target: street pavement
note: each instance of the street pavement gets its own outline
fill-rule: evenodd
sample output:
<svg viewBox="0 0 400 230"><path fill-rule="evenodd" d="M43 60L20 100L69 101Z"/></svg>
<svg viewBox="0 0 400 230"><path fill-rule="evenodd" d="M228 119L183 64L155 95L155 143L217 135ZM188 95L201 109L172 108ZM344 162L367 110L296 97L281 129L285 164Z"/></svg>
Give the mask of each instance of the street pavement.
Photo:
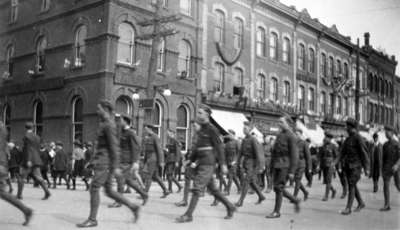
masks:
<svg viewBox="0 0 400 230"><path fill-rule="evenodd" d="M113 202L102 193L98 219L99 226L93 229L106 230L123 230L132 229L155 230L162 229L187 230L222 229L233 230L238 229L242 230L269 229L280 230L347 229L380 230L400 230L400 194L391 183L391 212L380 212L379 208L383 207L382 180L378 193L372 193L372 181L363 177L359 187L367 207L359 213L353 213L348 216L339 215L339 211L345 207L346 199L339 199L341 190L337 177L334 181L334 185L338 190L337 198L326 202L321 201L324 190L321 181L315 180L308 200L302 203L301 214L294 213L293 205L284 199L281 212L282 216L278 219L266 219L265 216L273 210L274 202L274 193L266 194L267 200L258 206L254 204L257 200L257 195L248 195L243 206L236 213L232 220L223 220L226 213L222 203L215 207L210 206L213 200L211 196L207 194L200 201L194 215L194 222L182 224L175 223L174 219L184 213L186 208L175 207L174 202L180 201L183 193L173 193L165 199L158 198L163 194L158 184L153 183L150 193L151 197L146 206L142 207L140 219L136 224L132 223L132 214L126 207L111 209L106 206ZM89 195L82 184L74 191L66 190L65 186L59 186L56 190L52 189L52 195L48 201L42 201L43 192L37 188L33 188L32 184L26 184L24 192L24 202L35 210L31 224L27 227L21 226L23 215L16 209L5 202L0 200L0 230L30 229L37 230L53 230L76 229L75 224L87 219L89 211ZM137 194L126 194L126 196L140 205L141 200L137 199ZM238 196L235 191L229 198L232 202L237 202ZM293 187L288 189L293 192ZM354 207L358 204L355 200Z"/></svg>

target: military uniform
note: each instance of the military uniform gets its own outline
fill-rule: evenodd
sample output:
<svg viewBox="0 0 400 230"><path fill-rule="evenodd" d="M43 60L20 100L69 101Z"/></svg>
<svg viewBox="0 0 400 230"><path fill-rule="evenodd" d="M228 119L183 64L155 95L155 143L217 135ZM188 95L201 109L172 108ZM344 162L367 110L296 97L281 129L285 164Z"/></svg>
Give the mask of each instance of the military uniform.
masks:
<svg viewBox="0 0 400 230"><path fill-rule="evenodd" d="M181 152L180 150L181 146L179 142L174 138L169 137L169 142L166 146L167 150L165 158L166 164L166 169L165 169L167 177L168 183L168 191L172 193L172 182L174 182L178 188L178 192L182 189L181 185L180 185L175 176L176 168L179 167L179 163L181 160Z"/></svg>
<svg viewBox="0 0 400 230"><path fill-rule="evenodd" d="M237 175L237 171L238 157L240 149L238 141L233 138L229 137L227 137L228 140L225 144L225 155L227 163L228 169L228 182L226 191L229 195L232 185L233 181L234 182L239 192L241 189L240 182L238 177Z"/></svg>
<svg viewBox="0 0 400 230"><path fill-rule="evenodd" d="M304 200L307 200L308 196L308 192L305 188L301 181L303 176L306 169L309 170L311 169L311 157L309 147L307 142L303 140L299 139L297 141L297 145L299 157L298 165L295 174L295 182L294 197L297 197L297 195L300 189L303 192L304 196Z"/></svg>
<svg viewBox="0 0 400 230"><path fill-rule="evenodd" d="M243 170L244 175L243 177L243 181L241 193L239 200L235 205L239 207L243 205L243 202L248 192L249 186L257 193L258 197L258 202L256 203L261 203L265 198L256 182L257 178L258 171L263 170L264 166L264 154L260 151L258 142L255 137L248 133L242 141L241 148L238 158L239 164Z"/></svg>
<svg viewBox="0 0 400 230"><path fill-rule="evenodd" d="M266 192L269 193L272 189L272 179L273 181L272 174L271 155L272 150L272 146L269 142L269 144L264 143L263 145L264 149L265 165L265 169L264 174L266 178L267 182L267 188ZM264 181L264 178L263 179Z"/></svg>
<svg viewBox="0 0 400 230"><path fill-rule="evenodd" d="M393 166L397 165L397 167L400 167L400 143L393 139L389 139L383 146L382 167L382 175L384 183L384 197L385 201L384 208L380 210L385 211L390 210L390 192L389 188L391 179L397 172L393 170Z"/></svg>
<svg viewBox="0 0 400 230"><path fill-rule="evenodd" d="M334 163L337 157L337 149L335 145L329 141L328 143L324 143L324 144L321 148L319 154L320 154L319 159L320 157L320 166L321 170L322 170L324 183L326 184L325 194L323 198L323 202L324 201L328 200L329 192L330 190L332 193L332 198L334 198L336 194L336 191L332 185L332 178L335 171L335 168Z"/></svg>

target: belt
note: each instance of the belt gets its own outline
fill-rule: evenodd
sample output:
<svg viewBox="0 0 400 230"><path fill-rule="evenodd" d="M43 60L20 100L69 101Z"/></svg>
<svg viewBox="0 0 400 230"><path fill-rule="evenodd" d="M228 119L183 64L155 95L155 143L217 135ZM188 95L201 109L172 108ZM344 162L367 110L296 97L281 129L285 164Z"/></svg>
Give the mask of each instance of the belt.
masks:
<svg viewBox="0 0 400 230"><path fill-rule="evenodd" d="M208 146L204 147L199 147L198 146L197 151L206 151L213 150L213 147L211 146Z"/></svg>

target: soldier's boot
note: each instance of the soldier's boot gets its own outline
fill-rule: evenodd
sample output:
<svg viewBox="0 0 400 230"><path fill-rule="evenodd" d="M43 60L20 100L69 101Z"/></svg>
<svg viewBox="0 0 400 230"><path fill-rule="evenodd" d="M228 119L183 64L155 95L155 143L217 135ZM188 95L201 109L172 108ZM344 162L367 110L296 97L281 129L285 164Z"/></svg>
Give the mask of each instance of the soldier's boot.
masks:
<svg viewBox="0 0 400 230"><path fill-rule="evenodd" d="M255 191L258 196L258 202L257 200L256 204L260 204L266 199L264 195L262 194L261 190L256 183L252 182L251 181L250 185L254 191Z"/></svg>
<svg viewBox="0 0 400 230"><path fill-rule="evenodd" d="M358 212L362 210L361 209L365 208L365 204L361 197L359 190L357 186L355 186L355 196L358 203L358 205L354 211L354 212Z"/></svg>
<svg viewBox="0 0 400 230"><path fill-rule="evenodd" d="M329 196L330 188L331 187L327 184L325 187L325 194L322 200L323 201L327 201Z"/></svg>
<svg viewBox="0 0 400 230"><path fill-rule="evenodd" d="M332 191L331 199L334 199L336 195L336 190L332 187L334 186L330 185L331 193Z"/></svg>
<svg viewBox="0 0 400 230"><path fill-rule="evenodd" d="M168 185L168 192L170 193L174 192L172 190L172 179L169 177L167 177Z"/></svg>
<svg viewBox="0 0 400 230"><path fill-rule="evenodd" d="M355 190L354 186L350 186L349 188L348 195L348 200L346 206L347 207L343 210L341 212L342 215L347 215L351 214L351 210L353 203L355 195Z"/></svg>
<svg viewBox="0 0 400 230"><path fill-rule="evenodd" d="M233 183L233 178L229 178L228 181L227 186L225 190L226 195L230 195L231 188Z"/></svg>
<svg viewBox="0 0 400 230"><path fill-rule="evenodd" d="M304 195L304 199L302 200L306 201L308 199L309 193L306 189L304 185L303 185L301 182L299 187L301 191L302 191Z"/></svg>
<svg viewBox="0 0 400 230"><path fill-rule="evenodd" d="M347 196L348 188L348 187L347 183L343 183L345 184L342 186L343 191L342 189L342 194L340 198L343 199Z"/></svg>
<svg viewBox="0 0 400 230"><path fill-rule="evenodd" d="M8 178L7 177L6 182L9 187L9 191L8 191L11 195L13 191L13 186L12 186L10 178Z"/></svg>
<svg viewBox="0 0 400 230"><path fill-rule="evenodd" d="M277 188L274 188L275 192L275 202L274 211L265 217L268 218L279 218L280 216L280 210L282 205L282 201L283 197L282 190Z"/></svg>
<svg viewBox="0 0 400 230"><path fill-rule="evenodd" d="M76 180L74 177L72 180L72 190L76 190Z"/></svg>
<svg viewBox="0 0 400 230"><path fill-rule="evenodd" d="M286 198L290 200L295 206L294 205L295 211L296 213L300 212L300 201L301 203L300 199L295 198L294 196L285 189L282 189L282 195Z"/></svg>
<svg viewBox="0 0 400 230"><path fill-rule="evenodd" d="M241 185L240 181L238 177L234 176L233 178L233 182L234 182L237 188L237 193L239 194L241 190Z"/></svg>
<svg viewBox="0 0 400 230"><path fill-rule="evenodd" d="M210 206L217 206L219 202L217 202L219 201L215 198L213 202L213 204L212 202Z"/></svg>
<svg viewBox="0 0 400 230"><path fill-rule="evenodd" d="M53 187L51 188L56 189L57 185L56 180L57 179L53 178Z"/></svg>
<svg viewBox="0 0 400 230"><path fill-rule="evenodd" d="M185 214L180 217L176 219L176 222L181 223L187 222L191 222L193 219L193 213L196 207L200 196L198 191L194 191L196 192L193 192L192 198L191 198L189 206Z"/></svg>
<svg viewBox="0 0 400 230"><path fill-rule="evenodd" d="M86 190L87 192L89 189L89 184L87 179L85 178L83 178L84 184L85 182Z"/></svg>
<svg viewBox="0 0 400 230"><path fill-rule="evenodd" d="M266 193L270 193L272 190L272 177L271 175L267 175L267 188L265 192Z"/></svg>
<svg viewBox="0 0 400 230"><path fill-rule="evenodd" d="M178 188L177 193L178 193L182 190L182 186L179 182L176 177L173 177L172 179L174 183Z"/></svg>
<svg viewBox="0 0 400 230"><path fill-rule="evenodd" d="M373 183L373 191L374 193L378 192L378 181L374 180Z"/></svg>
<svg viewBox="0 0 400 230"><path fill-rule="evenodd" d="M236 210L235 206L224 196L222 194L220 191L213 191L212 194L214 195L215 201L219 201L223 203L226 208L227 211L227 215L223 218L226 219L231 219L233 216L233 214Z"/></svg>
<svg viewBox="0 0 400 230"><path fill-rule="evenodd" d="M24 187L24 183L22 179L23 178L19 178L18 180L18 184L17 189L18 187L17 194L17 198L21 200L22 200L22 192Z"/></svg>
<svg viewBox="0 0 400 230"><path fill-rule="evenodd" d="M239 200L237 201L239 202L235 203L236 208L237 207L241 207L249 189L249 185L248 182L244 182L245 184L243 185Z"/></svg>

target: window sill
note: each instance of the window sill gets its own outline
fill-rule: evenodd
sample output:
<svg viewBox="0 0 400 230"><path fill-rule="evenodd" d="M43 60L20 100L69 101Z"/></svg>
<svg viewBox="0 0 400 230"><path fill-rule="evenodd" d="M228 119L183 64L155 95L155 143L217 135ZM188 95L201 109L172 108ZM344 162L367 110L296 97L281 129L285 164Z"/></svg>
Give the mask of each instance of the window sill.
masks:
<svg viewBox="0 0 400 230"><path fill-rule="evenodd" d="M8 24L10 26L15 25L17 22L17 20L13 21L9 21Z"/></svg>
<svg viewBox="0 0 400 230"><path fill-rule="evenodd" d="M115 65L117 66L115 67L121 67L119 68L123 67L121 68L126 68L130 69L134 71L138 68L137 67L131 64L119 62L118 61Z"/></svg>
<svg viewBox="0 0 400 230"><path fill-rule="evenodd" d="M257 55L256 53L256 58L260 59L267 60L267 57L265 56Z"/></svg>
<svg viewBox="0 0 400 230"><path fill-rule="evenodd" d="M179 11L179 15L189 19L194 20L194 18L191 14L187 14L183 12Z"/></svg>
<svg viewBox="0 0 400 230"><path fill-rule="evenodd" d="M84 64L80 64L82 65L74 65L70 67L72 68L69 68L73 71L75 71L82 70L84 68L85 68L86 65Z"/></svg>
<svg viewBox="0 0 400 230"><path fill-rule="evenodd" d="M35 72L32 74L30 74L30 77L33 79L39 78L44 76L44 71L40 71L42 72Z"/></svg>

